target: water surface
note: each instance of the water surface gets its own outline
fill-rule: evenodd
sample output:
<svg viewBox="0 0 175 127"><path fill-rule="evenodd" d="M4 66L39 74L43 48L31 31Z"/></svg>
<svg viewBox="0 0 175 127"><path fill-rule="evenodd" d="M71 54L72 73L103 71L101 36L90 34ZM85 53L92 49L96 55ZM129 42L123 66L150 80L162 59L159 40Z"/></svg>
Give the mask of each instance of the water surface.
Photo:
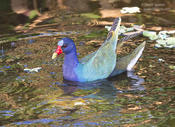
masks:
<svg viewBox="0 0 175 127"><path fill-rule="evenodd" d="M41 4L40 0L26 3L24 0L21 11L19 11L21 6L15 4L9 0L7 1L1 1L1 14L0 29L1 27L0 44L0 126L61 126L65 127L72 126L78 127L89 126L164 126L172 127L175 126L175 85L175 70L169 67L175 65L175 50L163 48L159 49L154 48L155 42L139 36L125 43L118 52L118 56L122 56L127 54L133 50L142 42L146 39L147 43L143 55L135 67L133 72L124 73L111 79L106 79L94 82L86 83L76 83L63 80L62 74L63 54L55 61L51 60L52 53L55 51L56 45L58 40L64 37L71 37L75 42L77 47L78 57L81 58L91 52L97 50L107 35L107 31L103 26L112 24L113 19L118 16L121 16L123 25L129 26L135 24L140 25L145 24L145 29L154 31L167 30L171 30L175 28L174 20L174 0L162 1L164 0L155 1L116 0L110 1L103 0L97 1L85 0L77 1L77 7L74 6L75 1L68 0L61 3L55 0L48 4L49 1L46 0ZM135 14L121 14L120 9L126 6L137 6L141 8L141 13ZM25 68L35 68L42 67L41 71L29 73L24 71ZM163 62L159 61L160 58L166 61Z"/></svg>

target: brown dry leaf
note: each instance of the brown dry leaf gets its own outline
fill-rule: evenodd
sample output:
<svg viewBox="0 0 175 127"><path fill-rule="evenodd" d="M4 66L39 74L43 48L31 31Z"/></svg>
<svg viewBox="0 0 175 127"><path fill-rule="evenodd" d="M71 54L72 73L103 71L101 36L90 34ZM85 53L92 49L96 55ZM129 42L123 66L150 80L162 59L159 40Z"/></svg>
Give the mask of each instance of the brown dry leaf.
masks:
<svg viewBox="0 0 175 127"><path fill-rule="evenodd" d="M162 102L155 102L156 105L158 105L162 104Z"/></svg>
<svg viewBox="0 0 175 127"><path fill-rule="evenodd" d="M106 18L113 17L114 18L123 16L124 15L120 13L120 9L104 9L100 10L100 12L102 16L102 18Z"/></svg>
<svg viewBox="0 0 175 127"><path fill-rule="evenodd" d="M149 29L149 30L160 31L162 30L162 27L155 26L150 28Z"/></svg>
<svg viewBox="0 0 175 127"><path fill-rule="evenodd" d="M139 96L131 94L127 94L123 96L125 96L131 98L141 98Z"/></svg>
<svg viewBox="0 0 175 127"><path fill-rule="evenodd" d="M128 108L128 110L135 110L133 111L137 110L140 110L142 108L140 106L136 106L134 107Z"/></svg>

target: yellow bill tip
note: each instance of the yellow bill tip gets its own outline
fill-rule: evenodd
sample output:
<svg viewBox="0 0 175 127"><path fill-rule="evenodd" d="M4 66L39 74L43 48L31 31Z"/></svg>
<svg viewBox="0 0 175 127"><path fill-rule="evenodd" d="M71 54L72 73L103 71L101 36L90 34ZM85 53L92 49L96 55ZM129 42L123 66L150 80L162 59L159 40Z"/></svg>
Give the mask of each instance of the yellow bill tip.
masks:
<svg viewBox="0 0 175 127"><path fill-rule="evenodd" d="M55 51L52 56L52 59L55 59L57 57L57 53Z"/></svg>

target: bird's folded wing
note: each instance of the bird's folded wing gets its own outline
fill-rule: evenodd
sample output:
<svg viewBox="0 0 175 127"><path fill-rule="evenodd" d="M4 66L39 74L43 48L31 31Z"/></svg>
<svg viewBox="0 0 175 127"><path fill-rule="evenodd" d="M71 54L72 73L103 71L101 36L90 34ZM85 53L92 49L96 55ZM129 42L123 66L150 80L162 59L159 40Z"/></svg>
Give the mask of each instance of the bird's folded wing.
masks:
<svg viewBox="0 0 175 127"><path fill-rule="evenodd" d="M115 67L116 63L116 47L118 38L118 34L120 26L121 20L120 18L116 18L110 30L106 40L105 41L97 51L91 54L83 59L85 60L80 62L83 64L82 73L86 75L86 78L92 80L105 78L109 76Z"/></svg>

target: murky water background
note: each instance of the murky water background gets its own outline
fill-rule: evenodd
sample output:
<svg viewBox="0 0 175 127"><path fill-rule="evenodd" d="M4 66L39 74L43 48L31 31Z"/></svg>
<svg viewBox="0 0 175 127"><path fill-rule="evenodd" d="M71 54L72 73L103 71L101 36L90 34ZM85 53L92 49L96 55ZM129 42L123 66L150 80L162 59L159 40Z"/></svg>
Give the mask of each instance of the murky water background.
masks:
<svg viewBox="0 0 175 127"><path fill-rule="evenodd" d="M142 57L135 67L135 71L122 74L111 79L105 79L100 81L88 83L76 83L63 81L62 76L62 72L63 54L56 61L51 60L51 56L55 49L58 40L64 37L71 37L75 42L77 46L77 50L80 58L97 49L106 37L107 34L106 25L111 25L114 18L121 15L123 25L129 26L133 24L141 25L144 24L146 30L152 30L156 31L167 30L175 30L175 0L169 0L165 1L161 0L148 1L144 0L140 1L130 0L68 0L64 1L60 0L55 0L51 1L47 0L42 1L38 0L29 1L25 0L2 0L0 3L0 60L0 126L50 126L54 127L59 126L73 126L77 127L90 126L148 126L175 127L175 70L171 66L175 66L175 49L162 48L158 49L154 47L156 41L151 41L146 38L140 36L126 42L118 52L118 56L122 56L130 52L142 42L146 40L147 44ZM141 13L135 14L121 14L120 9L127 6L137 6L141 8ZM25 72L24 68L35 68L37 67L43 68L38 72ZM164 60L160 62L160 58Z"/></svg>

